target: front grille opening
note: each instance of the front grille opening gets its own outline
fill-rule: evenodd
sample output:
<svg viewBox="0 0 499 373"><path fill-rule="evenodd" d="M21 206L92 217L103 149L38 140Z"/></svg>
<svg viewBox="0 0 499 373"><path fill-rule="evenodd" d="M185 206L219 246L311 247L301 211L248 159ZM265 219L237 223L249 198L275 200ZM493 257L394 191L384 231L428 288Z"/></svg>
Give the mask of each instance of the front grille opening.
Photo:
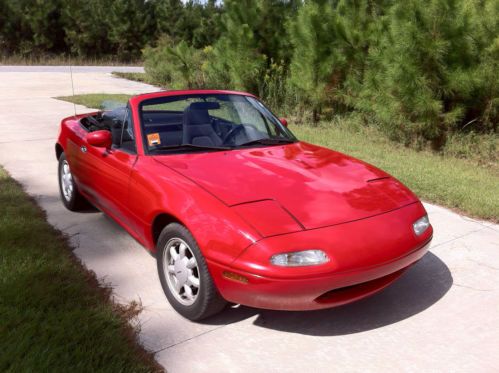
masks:
<svg viewBox="0 0 499 373"><path fill-rule="evenodd" d="M370 281L328 291L315 299L316 302L321 303L338 303L345 302L350 299L355 299L382 289L390 284L403 274L406 268L403 269L382 277Z"/></svg>

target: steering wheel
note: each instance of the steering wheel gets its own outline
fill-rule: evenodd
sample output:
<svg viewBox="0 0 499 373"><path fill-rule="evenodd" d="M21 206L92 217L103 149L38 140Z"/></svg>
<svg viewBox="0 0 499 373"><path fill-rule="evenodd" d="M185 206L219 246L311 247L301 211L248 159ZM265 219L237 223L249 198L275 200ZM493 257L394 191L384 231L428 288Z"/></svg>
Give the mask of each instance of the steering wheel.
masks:
<svg viewBox="0 0 499 373"><path fill-rule="evenodd" d="M238 125L230 130L224 137L222 141L223 145L227 143L229 139L231 140L238 134L243 130L245 129L244 125Z"/></svg>

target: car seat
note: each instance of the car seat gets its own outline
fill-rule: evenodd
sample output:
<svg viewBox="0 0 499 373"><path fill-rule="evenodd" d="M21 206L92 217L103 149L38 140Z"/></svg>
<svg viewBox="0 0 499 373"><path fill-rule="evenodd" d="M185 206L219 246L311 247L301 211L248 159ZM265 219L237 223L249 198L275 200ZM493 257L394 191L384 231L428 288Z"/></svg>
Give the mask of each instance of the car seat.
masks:
<svg viewBox="0 0 499 373"><path fill-rule="evenodd" d="M211 118L208 112L208 104L212 103L199 102L190 104L184 111L183 120L183 135L182 139L184 144L188 144L204 146L219 146L223 143L221 138L217 135L212 126L211 122Z"/></svg>

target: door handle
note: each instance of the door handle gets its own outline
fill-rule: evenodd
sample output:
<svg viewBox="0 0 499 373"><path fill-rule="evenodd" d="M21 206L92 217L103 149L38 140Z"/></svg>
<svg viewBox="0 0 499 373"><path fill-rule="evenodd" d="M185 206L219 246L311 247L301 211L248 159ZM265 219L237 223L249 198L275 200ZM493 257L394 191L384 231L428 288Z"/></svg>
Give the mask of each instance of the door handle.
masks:
<svg viewBox="0 0 499 373"><path fill-rule="evenodd" d="M80 150L84 153L88 152L87 151L87 147L83 145L83 146L80 147Z"/></svg>

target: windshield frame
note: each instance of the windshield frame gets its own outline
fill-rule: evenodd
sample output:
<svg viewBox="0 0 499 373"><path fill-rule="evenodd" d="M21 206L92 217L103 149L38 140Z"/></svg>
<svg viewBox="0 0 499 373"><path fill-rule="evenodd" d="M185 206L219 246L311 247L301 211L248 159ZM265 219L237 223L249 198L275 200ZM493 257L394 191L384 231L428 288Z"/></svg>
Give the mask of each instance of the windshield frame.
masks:
<svg viewBox="0 0 499 373"><path fill-rule="evenodd" d="M289 144L299 142L298 138L289 130L271 110L256 97L248 94L222 91L220 92L197 92L189 93L181 92L183 94L159 96L140 101L137 106L141 138L144 155L158 156L159 155L170 155L192 153L203 153L219 151L224 151L241 150L251 148L257 148L287 145L286 143L274 144L253 144L245 146L233 146L221 145L219 150L214 147L206 147L200 146L196 148L194 145L190 150L185 146L190 144L179 144L179 149L177 150L172 147L171 150L162 150L155 151L149 148L146 130L143 121L143 107L146 106L184 100L195 98L201 99L206 97L227 96L241 96L246 98L257 110L261 110L267 118L271 120L272 124L278 128L280 132L285 134L288 137L281 137L281 139L289 139Z"/></svg>

